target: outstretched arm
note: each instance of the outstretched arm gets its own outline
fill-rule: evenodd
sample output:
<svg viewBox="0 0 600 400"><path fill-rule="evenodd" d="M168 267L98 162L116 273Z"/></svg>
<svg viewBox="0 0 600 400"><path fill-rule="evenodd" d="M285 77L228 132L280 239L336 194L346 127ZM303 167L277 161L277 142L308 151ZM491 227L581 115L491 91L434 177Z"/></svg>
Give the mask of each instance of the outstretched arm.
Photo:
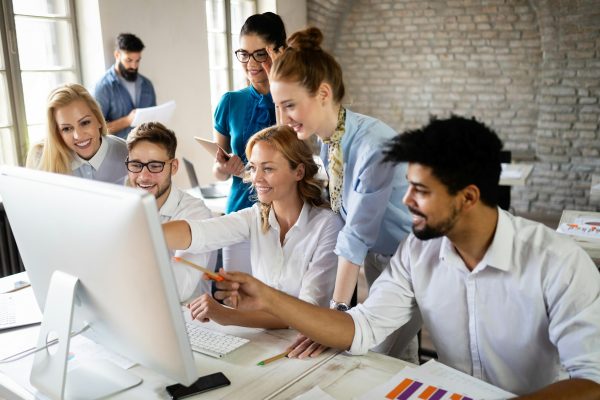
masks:
<svg viewBox="0 0 600 400"><path fill-rule="evenodd" d="M286 329L288 326L272 315L262 311L249 311L239 310L227 307L217 302L207 292L188 304L192 318L204 322L212 320L222 325L231 325L270 329Z"/></svg>
<svg viewBox="0 0 600 400"><path fill-rule="evenodd" d="M167 247L171 250L185 250L189 248L191 244L192 237L191 233L191 229L189 225L186 221L182 220L173 221L167 222L162 225L163 231L164 236L167 243Z"/></svg>
<svg viewBox="0 0 600 400"><path fill-rule="evenodd" d="M575 378L576 379L571 379L559 381L531 394L517 397L517 399L524 400L547 400L572 399L576 398L579 400L595 400L600 399L600 385L590 380Z"/></svg>
<svg viewBox="0 0 600 400"><path fill-rule="evenodd" d="M214 296L219 299L225 299L228 304L242 310L263 311L269 313L318 343L334 348L346 350L350 348L354 337L354 323L350 315L340 311L331 310L310 304L272 288L246 274L239 272L226 272L222 269L220 273L227 281L217 283L218 290Z"/></svg>

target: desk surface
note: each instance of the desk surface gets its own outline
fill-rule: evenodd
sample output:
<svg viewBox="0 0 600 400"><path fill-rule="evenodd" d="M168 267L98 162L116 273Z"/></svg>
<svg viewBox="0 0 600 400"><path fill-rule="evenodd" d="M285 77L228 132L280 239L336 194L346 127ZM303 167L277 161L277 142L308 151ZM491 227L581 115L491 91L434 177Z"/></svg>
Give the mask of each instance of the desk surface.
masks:
<svg viewBox="0 0 600 400"><path fill-rule="evenodd" d="M192 397L189 399L289 399L305 393L316 385L336 399L353 398L386 381L408 364L400 360L374 353L363 356L351 356L331 350L316 358L307 360L283 359L263 367L256 366L256 362L282 352L293 340L296 334L294 330L264 330L238 327L223 327L210 322L208 327L250 339L249 343L221 359L217 359L197 353L193 353L199 376L221 371L230 379L232 385ZM0 364L0 398L15 398L31 399L35 398L30 386L26 391L33 355L9 364ZM164 387L175 382L138 364L129 370L143 378L143 384L112 397L116 399L169 399ZM34 345L40 325L0 332L0 359ZM0 288L12 285L12 281L23 278L23 274L19 274L0 279Z"/></svg>

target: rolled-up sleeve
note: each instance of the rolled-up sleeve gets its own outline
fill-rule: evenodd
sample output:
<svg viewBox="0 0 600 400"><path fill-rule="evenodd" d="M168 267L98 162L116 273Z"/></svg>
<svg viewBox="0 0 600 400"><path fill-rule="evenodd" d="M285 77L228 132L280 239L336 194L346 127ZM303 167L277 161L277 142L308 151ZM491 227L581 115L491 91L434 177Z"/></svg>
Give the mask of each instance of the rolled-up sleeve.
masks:
<svg viewBox="0 0 600 400"><path fill-rule="evenodd" d="M549 319L549 329L550 339L558 349L561 363L571 378L579 378L588 379L600 383L600 278L596 267L583 250L577 248L576 253L569 256L564 255L565 259L561 268L552 269L555 274L545 277L544 283Z"/></svg>
<svg viewBox="0 0 600 400"><path fill-rule="evenodd" d="M362 154L354 165L351 174L344 173L344 180L348 176L354 178L350 188L343 193L343 212L345 216L345 225L339 234L335 251L337 255L345 258L356 265L362 264L368 251L376 242L380 231L380 227L389 202L393 187L392 181L395 175L395 168L393 164L381 162L383 157L382 149L375 144L365 149L361 149Z"/></svg>
<svg viewBox="0 0 600 400"><path fill-rule="evenodd" d="M416 324L407 324L416 315L417 307L411 282L406 267L408 260L408 254L402 256L403 248L408 245L404 243L392 258L390 264L374 283L365 302L348 311L354 321L355 333L349 352L357 355L364 354L371 348L382 342L385 338L397 329L405 325L409 329L413 329Z"/></svg>
<svg viewBox="0 0 600 400"><path fill-rule="evenodd" d="M329 301L332 297L335 284L337 267L337 257L333 251L337 238L339 232L344 224L339 215L331 213L326 220L322 221L319 231L310 234L317 235L315 249L309 262L307 270L302 279L302 284L298 298L310 303L324 307L328 306Z"/></svg>

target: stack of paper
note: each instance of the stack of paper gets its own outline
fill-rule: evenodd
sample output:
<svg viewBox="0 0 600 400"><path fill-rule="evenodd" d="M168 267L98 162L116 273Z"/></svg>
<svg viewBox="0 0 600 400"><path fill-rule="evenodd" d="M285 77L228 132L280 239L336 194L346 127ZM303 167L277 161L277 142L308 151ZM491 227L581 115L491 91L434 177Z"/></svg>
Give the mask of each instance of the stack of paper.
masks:
<svg viewBox="0 0 600 400"><path fill-rule="evenodd" d="M600 258L600 213L587 211L564 210L556 232L567 235L574 239L592 258Z"/></svg>
<svg viewBox="0 0 600 400"><path fill-rule="evenodd" d="M493 400L514 397L514 394L507 392L492 385L437 362L433 359L425 364L415 368L405 368L384 384L375 388L361 396L359 400L388 399L413 400Z"/></svg>

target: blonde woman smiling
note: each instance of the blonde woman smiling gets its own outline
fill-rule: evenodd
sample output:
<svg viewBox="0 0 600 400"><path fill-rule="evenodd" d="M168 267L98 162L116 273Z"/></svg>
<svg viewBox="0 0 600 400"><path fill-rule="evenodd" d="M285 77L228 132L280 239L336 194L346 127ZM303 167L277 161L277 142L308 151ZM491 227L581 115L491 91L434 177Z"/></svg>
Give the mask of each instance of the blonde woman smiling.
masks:
<svg viewBox="0 0 600 400"><path fill-rule="evenodd" d="M335 282L337 258L333 251L342 222L338 215L332 212L321 197L322 183L315 179L318 169L308 145L299 139L291 128L286 126L275 126L263 130L251 137L246 148L249 179L257 194L258 202L251 207L217 218L200 221L174 221L163 225L168 247L173 250L186 250L190 252L204 252L246 240L250 240L252 275L271 286L313 304L327 307ZM221 324L268 328L286 328L286 324L269 314L261 312L247 312L225 307L218 303L207 293L190 303L192 317L202 321L213 320Z"/></svg>
<svg viewBox="0 0 600 400"><path fill-rule="evenodd" d="M63 174L67 174L100 181L122 184L127 175L127 171L124 163L127 157L127 149L125 141L115 136L107 136L107 129L105 121L98 105L86 89L78 84L66 84L53 90L48 97L47 112L47 123L48 133L46 139L31 148L27 158L27 167Z"/></svg>

